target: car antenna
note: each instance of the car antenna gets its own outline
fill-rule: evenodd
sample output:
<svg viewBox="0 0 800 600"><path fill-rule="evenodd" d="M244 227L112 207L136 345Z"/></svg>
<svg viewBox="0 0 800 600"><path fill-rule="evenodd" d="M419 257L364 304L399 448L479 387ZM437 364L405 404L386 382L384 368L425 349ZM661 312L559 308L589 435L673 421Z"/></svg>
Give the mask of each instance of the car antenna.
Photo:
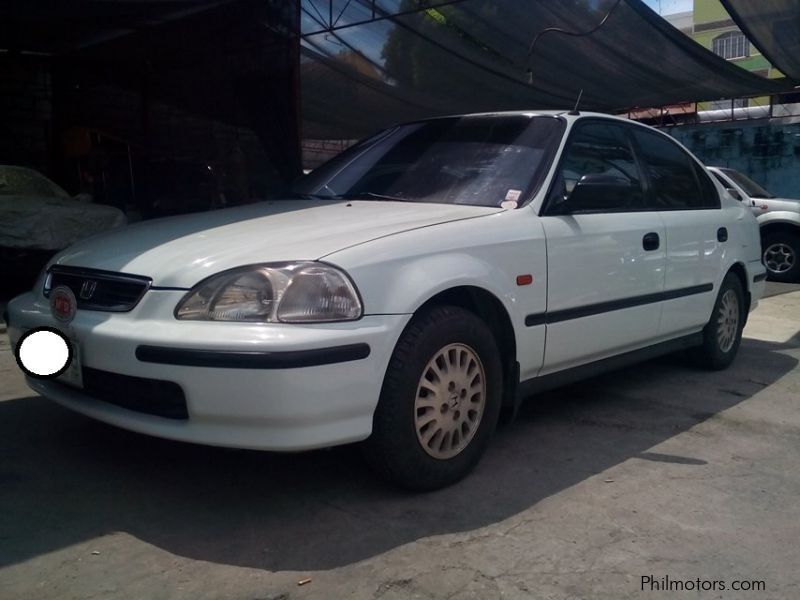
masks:
<svg viewBox="0 0 800 600"><path fill-rule="evenodd" d="M580 114L579 108L582 97L583 91L582 87L579 92L577 100L575 105L572 111L571 110L568 114L572 116L579 116Z"/></svg>

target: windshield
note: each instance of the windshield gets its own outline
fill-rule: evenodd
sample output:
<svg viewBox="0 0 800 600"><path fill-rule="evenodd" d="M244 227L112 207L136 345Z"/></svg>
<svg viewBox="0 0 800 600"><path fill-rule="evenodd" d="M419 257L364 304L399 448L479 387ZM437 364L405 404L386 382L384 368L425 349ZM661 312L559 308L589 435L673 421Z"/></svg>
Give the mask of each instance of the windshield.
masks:
<svg viewBox="0 0 800 600"><path fill-rule="evenodd" d="M352 147L297 182L293 187L294 193L328 198L349 198L474 205L517 207L538 191L566 126L560 118L522 115L497 116L481 115L436 119L403 125L390 129Z"/></svg>
<svg viewBox="0 0 800 600"><path fill-rule="evenodd" d="M54 197L69 198L68 194L58 186L37 172L31 169L20 167L0 165L0 196Z"/></svg>
<svg viewBox="0 0 800 600"><path fill-rule="evenodd" d="M730 169L720 169L723 173L743 189L749 197L763 199L775 198L775 196L771 194L755 182L745 175L737 171Z"/></svg>

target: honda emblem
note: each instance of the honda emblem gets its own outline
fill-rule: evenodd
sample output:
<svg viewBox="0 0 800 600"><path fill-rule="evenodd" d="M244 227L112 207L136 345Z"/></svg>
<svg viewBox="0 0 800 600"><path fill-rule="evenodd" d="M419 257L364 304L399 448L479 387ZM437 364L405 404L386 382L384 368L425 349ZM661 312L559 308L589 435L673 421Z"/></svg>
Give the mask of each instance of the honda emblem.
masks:
<svg viewBox="0 0 800 600"><path fill-rule="evenodd" d="M79 294L79 297L84 300L90 300L96 290L97 282L93 280L86 280L82 283Z"/></svg>

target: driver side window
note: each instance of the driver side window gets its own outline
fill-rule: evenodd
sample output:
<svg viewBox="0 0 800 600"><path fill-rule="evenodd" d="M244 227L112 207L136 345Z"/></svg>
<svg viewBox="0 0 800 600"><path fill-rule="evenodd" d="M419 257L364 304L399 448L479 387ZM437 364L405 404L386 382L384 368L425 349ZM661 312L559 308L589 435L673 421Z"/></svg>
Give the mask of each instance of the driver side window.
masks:
<svg viewBox="0 0 800 600"><path fill-rule="evenodd" d="M644 195L640 173L627 135L623 127L610 123L593 122L578 126L577 130L572 134L559 166L548 200L548 214L594 213L601 212L631 212L645 210Z"/></svg>

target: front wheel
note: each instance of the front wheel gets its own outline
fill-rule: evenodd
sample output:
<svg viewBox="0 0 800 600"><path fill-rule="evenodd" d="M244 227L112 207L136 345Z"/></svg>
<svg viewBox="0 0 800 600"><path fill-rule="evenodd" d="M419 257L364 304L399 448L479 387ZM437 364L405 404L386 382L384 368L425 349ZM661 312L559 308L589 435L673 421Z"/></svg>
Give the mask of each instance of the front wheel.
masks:
<svg viewBox="0 0 800 600"><path fill-rule="evenodd" d="M733 361L738 351L741 341L746 315L745 294L740 280L734 273L728 273L723 281L710 319L703 331L703 344L692 350L692 356L698 365L711 370L721 370L727 368Z"/></svg>
<svg viewBox="0 0 800 600"><path fill-rule="evenodd" d="M763 243L763 262L767 269L770 280L782 282L793 282L800 279L800 237L790 232L774 233L765 236Z"/></svg>
<svg viewBox="0 0 800 600"><path fill-rule="evenodd" d="M474 468L485 450L498 420L502 391L502 370L496 341L489 327L474 314L459 307L443 306L434 308L416 316L401 336L391 358L374 418L372 436L364 443L365 457L377 472L393 483L413 490L433 490L449 485L461 479Z"/></svg>

